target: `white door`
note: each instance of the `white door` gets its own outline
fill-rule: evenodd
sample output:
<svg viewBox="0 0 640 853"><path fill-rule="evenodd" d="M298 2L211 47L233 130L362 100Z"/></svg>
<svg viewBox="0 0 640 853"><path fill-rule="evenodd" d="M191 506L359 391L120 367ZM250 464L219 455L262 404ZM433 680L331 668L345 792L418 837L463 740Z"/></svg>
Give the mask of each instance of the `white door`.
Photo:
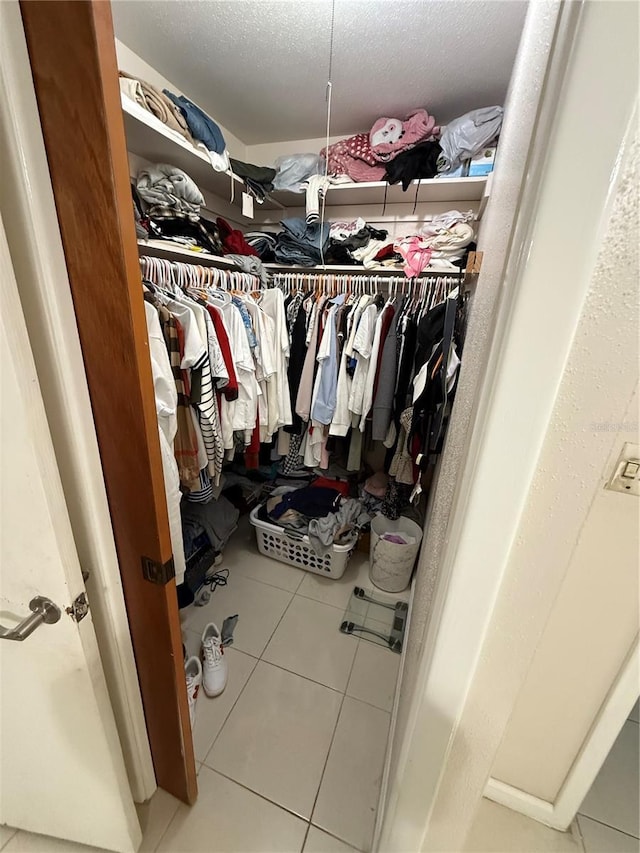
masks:
<svg viewBox="0 0 640 853"><path fill-rule="evenodd" d="M0 218L0 623L4 633L31 615L30 604L37 596L49 599L60 611L58 622L41 624L21 642L3 636L0 640L0 824L125 853L138 848L141 833L127 778L106 685L90 611L78 622L67 612L84 586L10 258L4 227Z"/></svg>

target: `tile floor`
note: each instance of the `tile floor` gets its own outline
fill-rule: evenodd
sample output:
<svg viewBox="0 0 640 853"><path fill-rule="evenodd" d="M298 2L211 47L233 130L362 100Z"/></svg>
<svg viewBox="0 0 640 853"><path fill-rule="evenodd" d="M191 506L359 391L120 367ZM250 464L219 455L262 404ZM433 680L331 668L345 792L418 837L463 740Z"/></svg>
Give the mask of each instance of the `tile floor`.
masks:
<svg viewBox="0 0 640 853"><path fill-rule="evenodd" d="M184 640L189 653L198 652L200 632L209 619L221 624L226 615L240 614L233 647L228 650L229 680L224 694L214 699L199 695L194 736L200 796L194 808L187 807L161 789L138 811L143 834L142 853L253 853L356 853L370 848L399 658L387 649L339 633L338 627L354 585L368 586L366 555L355 553L342 580L334 581L299 571L258 555L252 530L244 523L226 550L224 565L230 569L229 586L218 588L208 606L182 611ZM637 830L638 777L630 774L629 756L638 754L638 709L627 724L583 806L577 834L557 832L489 801L483 800L464 853L621 853L638 853ZM11 853L98 853L95 849L0 826L0 851ZM624 768L626 783L615 782L614 765ZM629 797L635 796L635 812L628 808ZM616 796L608 797L605 790L613 785ZM627 806L619 802L622 791Z"/></svg>
<svg viewBox="0 0 640 853"><path fill-rule="evenodd" d="M640 751L638 702L637 702L616 741L582 805L577 819L586 853L640 853L640 778L639 759Z"/></svg>
<svg viewBox="0 0 640 853"><path fill-rule="evenodd" d="M229 653L229 681L225 692L215 700L199 695L194 736L200 793L196 807L175 806L155 850L184 852L200 850L241 851L365 851L370 848L400 656L382 647L338 631L354 585L370 587L366 555L355 552L343 578L337 581L312 575L259 555L253 530L244 520L225 552L224 566L230 570L229 585L217 589L208 605L180 612L187 653L197 653L203 626L212 619L220 626L225 616L240 614ZM253 816L250 829L240 815L249 813ZM211 846L211 827L216 827L216 846ZM393 601L399 596L381 596Z"/></svg>

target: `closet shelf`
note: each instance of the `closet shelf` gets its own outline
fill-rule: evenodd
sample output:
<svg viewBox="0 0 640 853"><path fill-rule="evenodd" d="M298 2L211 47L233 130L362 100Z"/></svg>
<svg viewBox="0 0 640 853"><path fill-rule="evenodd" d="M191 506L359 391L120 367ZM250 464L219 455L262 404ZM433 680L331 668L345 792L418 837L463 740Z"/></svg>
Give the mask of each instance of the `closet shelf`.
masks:
<svg viewBox="0 0 640 853"><path fill-rule="evenodd" d="M204 266L211 266L223 269L240 271L234 262L220 256L216 256L204 251L194 251L176 244L172 244L161 241L153 241L137 240L139 255L143 255L177 261L194 263Z"/></svg>
<svg viewBox="0 0 640 853"><path fill-rule="evenodd" d="M234 205L241 206L244 182L233 173L215 172L207 156L178 134L173 132L156 117L122 94L121 99L128 150L150 162L174 165L186 172L196 183L200 189L231 201L231 182L234 182ZM485 194L486 177L415 180L405 193L400 185L388 185L384 182L367 182L332 185L328 190L326 203L328 207L349 206L384 205L386 187L386 204L414 204L418 185L418 204L426 202L462 203L481 200ZM305 207L305 194L286 191L272 191L262 204L254 204L255 212Z"/></svg>
<svg viewBox="0 0 640 853"><path fill-rule="evenodd" d="M337 184L330 187L326 195L326 207L345 206L384 205L386 187L386 205L402 203L413 205L416 198L416 188L418 188L418 204L426 202L469 202L482 200L487 182L487 175L482 177L422 179L414 181L405 193L400 184L389 185L385 182L368 182ZM305 194L286 191L274 191L271 195L286 207L305 207Z"/></svg>
<svg viewBox="0 0 640 853"><path fill-rule="evenodd" d="M230 200L232 180L235 184L234 193L234 203L240 204L244 184L240 178L227 172L216 172L206 154L193 147L189 142L178 134L174 133L155 116L122 94L121 99L128 150L137 155L153 163L167 163L181 169L189 175L201 189Z"/></svg>

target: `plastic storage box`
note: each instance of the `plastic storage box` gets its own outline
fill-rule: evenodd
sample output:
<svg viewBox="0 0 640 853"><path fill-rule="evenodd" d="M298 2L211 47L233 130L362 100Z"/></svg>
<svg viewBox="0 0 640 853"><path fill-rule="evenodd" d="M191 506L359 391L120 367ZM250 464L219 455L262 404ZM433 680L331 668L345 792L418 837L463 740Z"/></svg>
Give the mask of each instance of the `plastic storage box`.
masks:
<svg viewBox="0 0 640 853"><path fill-rule="evenodd" d="M355 542L345 545L333 545L332 550L325 555L317 554L310 543L308 536L304 535L300 539L289 536L281 526L264 521L257 517L260 507L256 507L250 514L250 522L255 528L259 551L266 556L311 572L334 579L339 579L343 575L351 553L355 546Z"/></svg>

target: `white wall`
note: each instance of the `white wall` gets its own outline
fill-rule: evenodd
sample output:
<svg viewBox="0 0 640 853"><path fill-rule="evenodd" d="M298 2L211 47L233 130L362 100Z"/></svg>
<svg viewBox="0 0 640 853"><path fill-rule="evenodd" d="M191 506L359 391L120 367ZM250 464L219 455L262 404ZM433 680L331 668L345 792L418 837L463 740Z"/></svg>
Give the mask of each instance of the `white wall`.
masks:
<svg viewBox="0 0 640 853"><path fill-rule="evenodd" d="M183 94L189 98L189 93L183 92L172 83L165 78L154 68L119 40L115 39L116 51L119 69L142 79L161 90L165 87L176 94ZM246 162L246 146L242 141L217 121L225 140L230 156Z"/></svg>
<svg viewBox="0 0 640 853"><path fill-rule="evenodd" d="M565 576L500 747L492 774L494 778L553 804L638 633L639 498L604 489L625 442L638 443L638 283L640 275L638 251L640 237L637 188L640 180L637 137L634 151L622 178L614 209L557 398L551 424L507 570L517 572L522 566L551 561Z"/></svg>
<svg viewBox="0 0 640 853"><path fill-rule="evenodd" d="M629 190L618 172L633 106L637 99L637 6L625 3L590 3L573 7L581 14L564 79L546 87L545 103L558 103L553 125L539 145L546 158L542 169L530 171L517 223L510 264L504 285L506 292L490 362L489 384L482 390L483 413L461 477L443 551L442 582L436 594L437 620L430 625L398 772L395 810L382 837L382 850L460 851L514 706L562 583L566 562L550 559L565 530L560 512L546 519L559 527L537 538L536 560L514 565L518 526L537 472L537 465L578 324L595 271L599 251L613 273L629 282L629 256L611 253L611 243L602 243L602 225L610 217L612 192L619 184L628 197ZM586 510L603 466L590 467L588 454L582 463L584 486L572 489L559 504L572 512L586 500ZM611 368L604 355L618 343L592 337L587 348ZM630 316L629 302L600 299L601 306ZM598 393L614 414L622 416L605 383ZM599 134L592 134L593 114L599 115Z"/></svg>

